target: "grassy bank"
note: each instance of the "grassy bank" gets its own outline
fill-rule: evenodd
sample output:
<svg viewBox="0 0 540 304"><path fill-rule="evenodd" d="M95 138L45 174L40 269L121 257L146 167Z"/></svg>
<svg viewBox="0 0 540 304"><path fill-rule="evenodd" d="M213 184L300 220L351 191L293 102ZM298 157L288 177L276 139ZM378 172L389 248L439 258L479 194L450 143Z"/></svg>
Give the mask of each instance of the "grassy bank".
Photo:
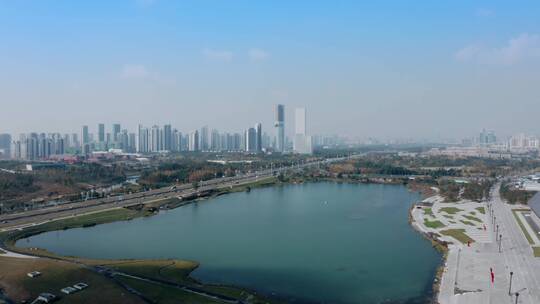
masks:
<svg viewBox="0 0 540 304"><path fill-rule="evenodd" d="M97 212L49 222L43 224L6 232L0 234L0 243L10 251L41 257L34 259L0 258L0 269L8 271L8 276L0 274L0 288L6 291L7 295L18 302L32 300L41 292L50 292L57 295L61 295L60 289L82 281L94 286L104 286L104 291L100 294L100 288L88 289L82 292L61 297L59 303L139 303L149 302L156 303L225 303L219 297L231 298L252 303L276 303L276 301L268 299L254 292L232 286L206 285L196 281L190 277L190 273L200 265L196 262L180 260L96 260L74 257L65 257L37 248L21 248L15 246L17 240L51 231L90 227L101 224L129 220L140 217L153 215L156 208L166 205L170 209L190 202L163 200L127 208L120 208ZM276 184L277 178L266 178L253 183L221 189L213 193L210 197L235 192L244 191ZM118 275L111 278L98 274L95 267L104 267L112 271L150 279L149 281L141 280ZM44 274L37 279L29 280L25 273L37 270ZM168 282L188 287L188 289L164 285L158 282ZM194 288L210 295L205 296L188 290ZM13 266L9 265L10 261L16 261Z"/></svg>

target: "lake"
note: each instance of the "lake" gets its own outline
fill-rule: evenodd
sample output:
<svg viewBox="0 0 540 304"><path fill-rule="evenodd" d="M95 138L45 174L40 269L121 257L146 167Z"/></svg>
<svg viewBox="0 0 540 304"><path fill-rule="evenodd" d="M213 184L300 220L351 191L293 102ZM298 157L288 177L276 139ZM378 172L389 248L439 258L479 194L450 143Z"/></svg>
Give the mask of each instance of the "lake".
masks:
<svg viewBox="0 0 540 304"><path fill-rule="evenodd" d="M436 268L441 262L441 255L408 224L408 210L413 202L420 200L420 195L400 185L358 184L319 182L254 189L250 192L234 193L191 204L150 217L83 228L50 232L17 241L17 247L40 247L59 254L108 259L143 258L178 258L198 261L202 265L191 275L202 282L237 285L284 298L295 303L424 303L431 297L431 288Z"/></svg>

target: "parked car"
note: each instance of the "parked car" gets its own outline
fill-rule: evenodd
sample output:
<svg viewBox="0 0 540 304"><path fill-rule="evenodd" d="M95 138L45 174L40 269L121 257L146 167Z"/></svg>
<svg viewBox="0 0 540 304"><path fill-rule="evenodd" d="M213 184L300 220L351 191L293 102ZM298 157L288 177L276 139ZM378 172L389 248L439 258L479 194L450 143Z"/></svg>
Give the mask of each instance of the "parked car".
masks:
<svg viewBox="0 0 540 304"><path fill-rule="evenodd" d="M79 290L82 290L88 287L88 284L80 282L80 283L75 284L73 287Z"/></svg>
<svg viewBox="0 0 540 304"><path fill-rule="evenodd" d="M69 286L67 287L66 287L62 289L61 288L61 292L62 292L69 295L70 294L74 293L80 290L73 287Z"/></svg>

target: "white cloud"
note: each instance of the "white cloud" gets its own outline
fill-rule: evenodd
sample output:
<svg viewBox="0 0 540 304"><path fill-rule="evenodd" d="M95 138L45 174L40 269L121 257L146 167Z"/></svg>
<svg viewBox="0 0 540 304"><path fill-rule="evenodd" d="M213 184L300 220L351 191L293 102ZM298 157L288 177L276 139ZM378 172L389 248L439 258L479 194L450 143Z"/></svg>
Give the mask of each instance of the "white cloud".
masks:
<svg viewBox="0 0 540 304"><path fill-rule="evenodd" d="M467 62L473 62L483 64L506 65L511 65L532 58L540 58L540 35L525 33L511 39L502 47L486 47L479 44L474 44L467 46L456 52L455 57L458 61Z"/></svg>
<svg viewBox="0 0 540 304"><path fill-rule="evenodd" d="M255 48L253 48L248 51L248 53L249 59L254 62L258 62L266 60L270 55L267 51L261 49Z"/></svg>
<svg viewBox="0 0 540 304"><path fill-rule="evenodd" d="M476 11L476 15L479 17L491 17L495 16L495 12L493 10L485 8L481 8Z"/></svg>
<svg viewBox="0 0 540 304"><path fill-rule="evenodd" d="M150 75L146 67L142 65L134 64L128 64L124 65L121 72L121 76L124 78L135 79L139 79L146 78Z"/></svg>
<svg viewBox="0 0 540 304"><path fill-rule="evenodd" d="M210 49L207 48L202 51L203 56L208 59L222 61L228 62L232 60L233 58L233 53L229 51L224 50L220 50Z"/></svg>

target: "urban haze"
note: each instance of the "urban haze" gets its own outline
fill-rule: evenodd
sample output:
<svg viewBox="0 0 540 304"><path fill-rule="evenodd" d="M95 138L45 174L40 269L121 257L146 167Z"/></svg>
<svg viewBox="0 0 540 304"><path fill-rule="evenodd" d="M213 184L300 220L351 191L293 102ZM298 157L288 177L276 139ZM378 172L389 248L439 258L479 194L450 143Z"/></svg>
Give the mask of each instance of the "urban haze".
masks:
<svg viewBox="0 0 540 304"><path fill-rule="evenodd" d="M295 304L328 303L353 304L540 304L540 39L540 4L533 1L242 1L200 1L130 0L108 1L0 1L0 303L130 303Z"/></svg>

